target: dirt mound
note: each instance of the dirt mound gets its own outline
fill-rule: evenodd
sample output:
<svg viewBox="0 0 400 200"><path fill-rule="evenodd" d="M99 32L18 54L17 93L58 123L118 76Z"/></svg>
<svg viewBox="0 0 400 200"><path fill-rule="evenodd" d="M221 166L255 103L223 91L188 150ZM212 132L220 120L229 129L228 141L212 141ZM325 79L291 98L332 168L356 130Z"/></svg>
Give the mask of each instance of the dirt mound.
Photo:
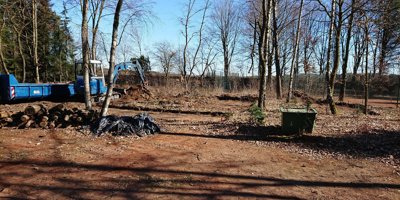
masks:
<svg viewBox="0 0 400 200"><path fill-rule="evenodd" d="M257 100L257 96L253 96L249 95L245 96L232 96L229 94L223 94L225 95L218 96L216 97L220 100L229 100L242 101L246 101L251 102Z"/></svg>
<svg viewBox="0 0 400 200"><path fill-rule="evenodd" d="M310 101L311 103L324 104L328 103L328 102L325 98L325 100L319 98L317 99L308 95L309 94L299 90L295 90L294 92L293 90L293 95L302 99L303 103L304 102ZM366 111L365 110L365 106L361 104L355 103L355 104L343 102L335 102L336 106L347 106L347 107L359 109L362 112ZM379 113L371 109L368 109L368 114L371 115L379 115Z"/></svg>
<svg viewBox="0 0 400 200"><path fill-rule="evenodd" d="M147 88L145 88L141 85L135 85L126 90L126 94L122 96L122 99L125 100L147 100L151 99L153 95L152 94Z"/></svg>
<svg viewBox="0 0 400 200"><path fill-rule="evenodd" d="M296 97L297 97L301 98L303 102L304 102L310 101L311 103L324 104L328 102L325 100L323 100L319 98L318 99L310 96L309 94L300 90L296 90L292 92L294 93L292 94Z"/></svg>

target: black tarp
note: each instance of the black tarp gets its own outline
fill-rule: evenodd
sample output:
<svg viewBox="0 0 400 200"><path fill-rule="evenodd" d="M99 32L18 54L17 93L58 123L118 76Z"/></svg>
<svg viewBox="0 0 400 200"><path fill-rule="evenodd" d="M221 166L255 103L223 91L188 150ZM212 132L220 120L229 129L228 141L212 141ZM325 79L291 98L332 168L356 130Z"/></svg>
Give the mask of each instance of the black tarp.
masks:
<svg viewBox="0 0 400 200"><path fill-rule="evenodd" d="M133 117L127 116L117 117L112 115L103 117L97 119L89 126L83 128L90 129L93 134L97 136L101 136L110 133L114 135L120 135L124 136L131 135L137 135L141 137L144 135L152 135L161 131L160 127L154 123L154 121L152 117L146 113L142 113Z"/></svg>

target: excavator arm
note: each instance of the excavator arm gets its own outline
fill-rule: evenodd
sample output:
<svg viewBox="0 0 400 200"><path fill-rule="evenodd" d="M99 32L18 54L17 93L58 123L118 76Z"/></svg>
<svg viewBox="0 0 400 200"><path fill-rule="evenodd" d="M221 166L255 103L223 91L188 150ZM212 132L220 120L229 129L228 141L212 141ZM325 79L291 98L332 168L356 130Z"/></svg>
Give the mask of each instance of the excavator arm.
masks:
<svg viewBox="0 0 400 200"><path fill-rule="evenodd" d="M136 59L135 61L129 61L123 62L119 64L115 67L115 69L113 73L114 76L113 83L115 85L117 78L118 80L119 72L122 70L126 70L126 69L130 70L134 70L136 68L138 72L142 82L142 83L145 88L148 84L147 80L146 82L145 80L145 76L140 64L139 63Z"/></svg>

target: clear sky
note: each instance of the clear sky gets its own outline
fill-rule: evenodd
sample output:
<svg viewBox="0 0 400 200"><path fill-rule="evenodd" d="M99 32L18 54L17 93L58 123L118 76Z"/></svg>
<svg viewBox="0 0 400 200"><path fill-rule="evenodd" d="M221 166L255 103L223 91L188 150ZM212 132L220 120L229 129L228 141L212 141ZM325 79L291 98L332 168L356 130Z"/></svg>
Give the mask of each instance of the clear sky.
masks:
<svg viewBox="0 0 400 200"><path fill-rule="evenodd" d="M143 33L143 44L145 51L151 50L154 43L159 42L166 40L171 41L176 41L173 43L179 43L180 38L181 36L180 31L182 27L179 22L179 16L182 10L185 0L155 0L153 6L153 11L155 15L158 19L154 20L153 26L149 28L147 32ZM71 9L71 5L66 7L70 10L69 11L67 16L72 20L70 24L70 28L73 33L75 40L80 40L80 27L82 19L78 9ZM100 30L98 31L105 33L109 36L111 35L112 27L112 19L106 19L101 22ZM58 0L52 0L52 3L54 3L53 9L57 14L61 15L61 11L63 10L63 6L62 1ZM106 38L105 40L111 41L111 38Z"/></svg>
<svg viewBox="0 0 400 200"><path fill-rule="evenodd" d="M156 63L152 55L152 51L154 51L154 44L158 42L167 41L171 42L171 44L177 47L183 44L184 40L181 31L184 27L179 23L179 18L183 17L184 6L187 0L153 0L154 4L152 10L157 19L153 21L153 26L149 27L147 32L142 33L142 55L149 56L151 61L153 70L161 70L155 67ZM80 46L81 30L82 17L79 8L71 8L71 4L67 6L68 12L67 16L71 19L69 26L71 31L72 31L75 42ZM112 16L110 16L106 19L102 19L99 31L100 33L104 33L104 39L107 52L110 48L112 27ZM53 6L53 10L60 16L63 9L63 1L59 0L52 0ZM126 49L131 50L130 55L126 56L130 58L134 56L138 56L139 52L134 47L135 44L130 41L124 45ZM117 63L126 60L126 57L122 59L121 52L124 47L121 44L117 49ZM99 54L97 59L102 60L104 65L109 66L105 55L101 55ZM76 57L81 57L79 52ZM123 38L127 37L126 32Z"/></svg>

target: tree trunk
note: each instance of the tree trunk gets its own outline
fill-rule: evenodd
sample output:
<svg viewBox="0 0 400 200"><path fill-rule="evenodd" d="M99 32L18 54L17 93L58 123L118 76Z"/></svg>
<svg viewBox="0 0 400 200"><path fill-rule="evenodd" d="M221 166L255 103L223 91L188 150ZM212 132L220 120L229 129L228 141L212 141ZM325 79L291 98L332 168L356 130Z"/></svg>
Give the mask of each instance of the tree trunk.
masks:
<svg viewBox="0 0 400 200"><path fill-rule="evenodd" d="M59 52L59 82L62 82L62 60L61 49Z"/></svg>
<svg viewBox="0 0 400 200"><path fill-rule="evenodd" d="M336 77L337 72L339 67L340 53L340 46L341 36L341 32L343 21L343 12L342 10L343 0L339 0L338 4L339 6L338 17L336 29L335 33L335 51L334 64L330 77L330 84L332 96L333 96L334 89ZM331 17L335 18L334 15Z"/></svg>
<svg viewBox="0 0 400 200"><path fill-rule="evenodd" d="M294 54L293 56L290 70L289 83L288 93L286 101L288 104L292 97L292 93L293 77L295 63L298 50L300 34L300 30L302 15L303 6L304 0L301 0L301 2L299 16L298 24L296 34L295 48L293 54Z"/></svg>
<svg viewBox="0 0 400 200"><path fill-rule="evenodd" d="M369 88L368 71L368 63L369 39L368 23L366 23L365 28L365 37L367 38L365 42L366 42L366 46L365 63L365 91L364 96L365 100L364 104L365 102L364 108L365 106L364 113L366 116L368 113L368 98Z"/></svg>
<svg viewBox="0 0 400 200"><path fill-rule="evenodd" d="M81 31L82 43L82 49L84 68L84 94L86 110L90 110L92 109L91 100L90 83L89 70L89 55L90 53L88 39L88 24L87 20L88 8L88 1L90 0L83 0L82 17L82 27Z"/></svg>
<svg viewBox="0 0 400 200"><path fill-rule="evenodd" d="M22 51L22 46L21 37L21 33L17 33L18 37L17 35L18 45L19 52L22 62L22 83L25 83L26 79L26 63L24 55Z"/></svg>
<svg viewBox="0 0 400 200"><path fill-rule="evenodd" d="M3 52L2 39L1 34L5 26L6 18L6 12L3 12L2 21L2 25L0 31L0 59L2 67L4 71L8 76L9 74L9 72L6 65L4 56Z"/></svg>
<svg viewBox="0 0 400 200"><path fill-rule="evenodd" d="M352 31L353 22L354 14L354 9L355 0L352 0L352 9L350 15L349 22L349 26L347 32L346 44L345 49L345 54L343 59L342 70L342 77L340 90L339 97L339 101L344 101L346 88L346 80L347 72L348 62L350 47L350 43Z"/></svg>
<svg viewBox="0 0 400 200"><path fill-rule="evenodd" d="M332 90L330 82L330 73L331 57L332 41L334 25L335 17L335 9L336 1L334 0L332 0L332 9L330 19L331 17L331 21L329 33L328 47L327 60L326 74L327 90L327 98L330 108L332 114L338 114L338 111L334 102L332 94Z"/></svg>
<svg viewBox="0 0 400 200"><path fill-rule="evenodd" d="M102 16L102 12L104 8L105 0L101 0L101 4L99 9L97 5L96 8L94 12L94 16L92 19L92 44L91 55L91 59L96 60L96 39L99 23ZM98 8L99 10L98 16L96 19ZM96 21L97 18L97 23Z"/></svg>
<svg viewBox="0 0 400 200"><path fill-rule="evenodd" d="M118 0L118 1L114 17L113 28L112 39L112 43L110 53L110 67L108 75L108 80L107 93L106 98L103 104L101 112L101 116L106 116L111 98L113 89L113 84L112 80L114 79L113 74L113 73L115 66L115 55L117 43L118 35L119 20L121 9L123 2L123 0Z"/></svg>
<svg viewBox="0 0 400 200"><path fill-rule="evenodd" d="M38 61L38 54L37 49L38 45L37 26L37 2L36 0L32 0L32 12L33 30L33 55L33 59L35 70L35 82L38 83L40 82L39 70Z"/></svg>
<svg viewBox="0 0 400 200"><path fill-rule="evenodd" d="M278 36L277 15L276 17L277 8L276 4L276 0L272 0L273 12L273 27L274 32L273 43L275 54L275 59L276 77L276 91L277 99L281 99L282 97L281 75L280 66L280 56Z"/></svg>
<svg viewBox="0 0 400 200"><path fill-rule="evenodd" d="M380 57L379 66L378 74L379 76L383 74L386 69L386 56L388 49L388 44L390 39L389 32L388 28L384 27L382 31L381 48L381 53Z"/></svg>
<svg viewBox="0 0 400 200"><path fill-rule="evenodd" d="M270 0L268 0L268 10L267 8L267 4L266 0L262 0L262 23L260 27L260 31L258 44L259 58L259 69L260 73L259 75L260 79L259 90L258 107L260 107L263 111L266 99L265 97L266 95L266 68L267 70L265 55L265 49L266 47L265 42L267 33L266 33L268 28L267 25L268 15L269 10Z"/></svg>
<svg viewBox="0 0 400 200"><path fill-rule="evenodd" d="M9 75L9 72L6 65L5 60L3 53L2 44L2 40L0 36L0 58L2 66L3 69L6 74Z"/></svg>

